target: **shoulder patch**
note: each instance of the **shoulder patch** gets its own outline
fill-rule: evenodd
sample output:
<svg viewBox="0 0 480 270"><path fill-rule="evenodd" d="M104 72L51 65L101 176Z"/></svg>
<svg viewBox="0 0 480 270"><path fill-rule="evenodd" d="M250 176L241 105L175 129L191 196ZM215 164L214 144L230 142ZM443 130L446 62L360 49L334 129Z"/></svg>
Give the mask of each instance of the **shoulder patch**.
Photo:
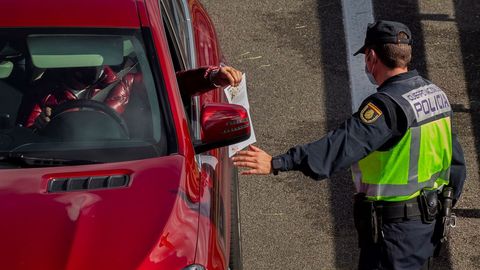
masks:
<svg viewBox="0 0 480 270"><path fill-rule="evenodd" d="M368 104L363 107L360 113L360 118L362 121L363 122L369 124L373 123L383 114L381 110L376 106L373 103L369 102Z"/></svg>

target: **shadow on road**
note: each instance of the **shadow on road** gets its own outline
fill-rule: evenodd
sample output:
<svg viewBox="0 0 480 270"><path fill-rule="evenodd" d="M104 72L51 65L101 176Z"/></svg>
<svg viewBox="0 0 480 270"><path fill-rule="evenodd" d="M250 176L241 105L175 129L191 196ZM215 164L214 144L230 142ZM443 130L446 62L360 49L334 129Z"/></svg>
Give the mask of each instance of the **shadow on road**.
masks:
<svg viewBox="0 0 480 270"><path fill-rule="evenodd" d="M328 131L335 128L352 114L351 107L351 101L347 63L345 34L344 34L342 6L340 1L336 1L338 4L322 5L320 0L317 5L318 17L320 21L321 51L321 59L323 68L323 72L325 95L325 102L324 107L326 110ZM357 265L358 255L356 232L353 222L352 202L353 190L353 185L350 173L346 172L337 174L330 178L329 189L330 196L331 216L333 217L334 233L334 241L335 269L352 269Z"/></svg>
<svg viewBox="0 0 480 270"><path fill-rule="evenodd" d="M457 217L474 218L480 218L480 209L460 209L456 208L454 211Z"/></svg>
<svg viewBox="0 0 480 270"><path fill-rule="evenodd" d="M480 113L480 92L478 91L480 87L480 51L478 47L480 40L480 23L479 19L480 9L480 2L478 1L453 0L455 11L455 18L460 38L460 42L465 76L470 108L463 110L457 110L457 112L463 112L470 113L475 141L475 148L477 155L480 155Z"/></svg>

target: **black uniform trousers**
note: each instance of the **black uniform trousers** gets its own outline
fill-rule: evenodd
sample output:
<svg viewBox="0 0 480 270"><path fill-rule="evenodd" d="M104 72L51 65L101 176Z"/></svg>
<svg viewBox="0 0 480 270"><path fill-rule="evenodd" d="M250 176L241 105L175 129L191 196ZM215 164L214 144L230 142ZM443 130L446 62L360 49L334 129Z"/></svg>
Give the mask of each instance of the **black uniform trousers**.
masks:
<svg viewBox="0 0 480 270"><path fill-rule="evenodd" d="M377 244L369 243L360 247L359 270L419 270L428 269L429 258L433 256L438 239L435 233L435 222L428 224L424 223L420 220L411 220L399 222L386 223L382 225L383 237Z"/></svg>

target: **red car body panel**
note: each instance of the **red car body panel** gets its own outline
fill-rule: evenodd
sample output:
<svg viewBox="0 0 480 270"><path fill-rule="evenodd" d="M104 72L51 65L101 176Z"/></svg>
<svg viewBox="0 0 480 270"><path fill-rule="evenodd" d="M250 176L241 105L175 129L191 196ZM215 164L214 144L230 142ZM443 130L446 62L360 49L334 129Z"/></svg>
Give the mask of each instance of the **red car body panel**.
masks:
<svg viewBox="0 0 480 270"><path fill-rule="evenodd" d="M230 188L233 170L225 148L213 150L203 154L199 165L195 161L195 154L166 39L158 0L84 0L72 1L52 0L40 1L32 0L18 1L10 0L2 3L2 9L6 11L0 18L0 28L42 27L121 28L148 28L152 36L158 62L157 69L161 70L168 97L177 139L177 154L171 156L124 162L76 166L0 170L0 258L0 269L113 269L117 270L128 269L180 269L192 263L202 264L208 269L226 269L228 265L230 225ZM219 65L222 58L213 25L199 1L191 0L189 4L192 16L198 65ZM103 190L82 191L59 193L47 193L46 189L50 179L62 177L98 176L124 174L130 177L129 187ZM202 103L226 101L219 88L202 96Z"/></svg>
<svg viewBox="0 0 480 270"><path fill-rule="evenodd" d="M0 213L5 219L0 224L0 231L2 235L1 261L0 265L2 269L169 269L175 269L193 263L197 238L197 205L186 198L185 158L178 155L166 157L127 162L96 165L18 170L1 170L2 186L0 190ZM132 180L127 188L83 192L47 193L46 189L48 180L56 177L89 176L97 176L110 175L119 173L128 174Z"/></svg>
<svg viewBox="0 0 480 270"><path fill-rule="evenodd" d="M229 261L230 233L231 226L230 221L231 213L230 209L231 201L230 195L231 181L233 177L233 166L231 161L228 157L228 153L226 148L211 150L208 158L212 158L216 161L215 165L206 163L201 164L202 180L202 186L209 188L203 189L201 205L201 212L206 214L200 216L199 225L199 238L196 259L199 261L206 261L207 269L226 269ZM192 21L194 28L195 43L197 54L197 62L199 66L210 65L220 65L223 58L214 27L210 18L204 8L199 1L194 0L190 0L189 4L192 16ZM217 89L206 93L201 96L201 103L206 104L213 102L227 102L222 89Z"/></svg>
<svg viewBox="0 0 480 270"><path fill-rule="evenodd" d="M110 0L104 0L100 1L94 0L70 1L47 0L39 1L32 0L22 1L9 0L2 2L2 7L3 13L0 17L0 23L1 27L10 27L14 28L19 27L94 27L117 28L138 28L140 24L138 14L136 8L136 0L126 0L122 1Z"/></svg>

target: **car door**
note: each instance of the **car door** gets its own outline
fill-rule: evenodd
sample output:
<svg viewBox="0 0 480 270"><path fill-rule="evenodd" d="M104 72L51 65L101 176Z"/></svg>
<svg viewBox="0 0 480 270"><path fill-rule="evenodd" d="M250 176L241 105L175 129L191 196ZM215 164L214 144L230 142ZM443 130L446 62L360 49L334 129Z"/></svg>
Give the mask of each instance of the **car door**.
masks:
<svg viewBox="0 0 480 270"><path fill-rule="evenodd" d="M226 148L220 148L196 155L196 161L201 174L201 184L204 188L201 203L198 246L197 255L200 261L207 261L209 265L221 265L223 270L228 260L228 251L230 230L228 217L230 217L230 188L232 173L232 166L227 154ZM166 1L161 0L164 16L164 22L167 34L169 34L169 44L173 59L176 71L204 66L220 65L220 57L214 29L208 16L200 3L193 1L180 0ZM216 89L190 99L184 99L185 107L190 119L190 126L192 135L195 140L200 140L202 135L199 122L202 106L207 103L226 102L222 89Z"/></svg>

